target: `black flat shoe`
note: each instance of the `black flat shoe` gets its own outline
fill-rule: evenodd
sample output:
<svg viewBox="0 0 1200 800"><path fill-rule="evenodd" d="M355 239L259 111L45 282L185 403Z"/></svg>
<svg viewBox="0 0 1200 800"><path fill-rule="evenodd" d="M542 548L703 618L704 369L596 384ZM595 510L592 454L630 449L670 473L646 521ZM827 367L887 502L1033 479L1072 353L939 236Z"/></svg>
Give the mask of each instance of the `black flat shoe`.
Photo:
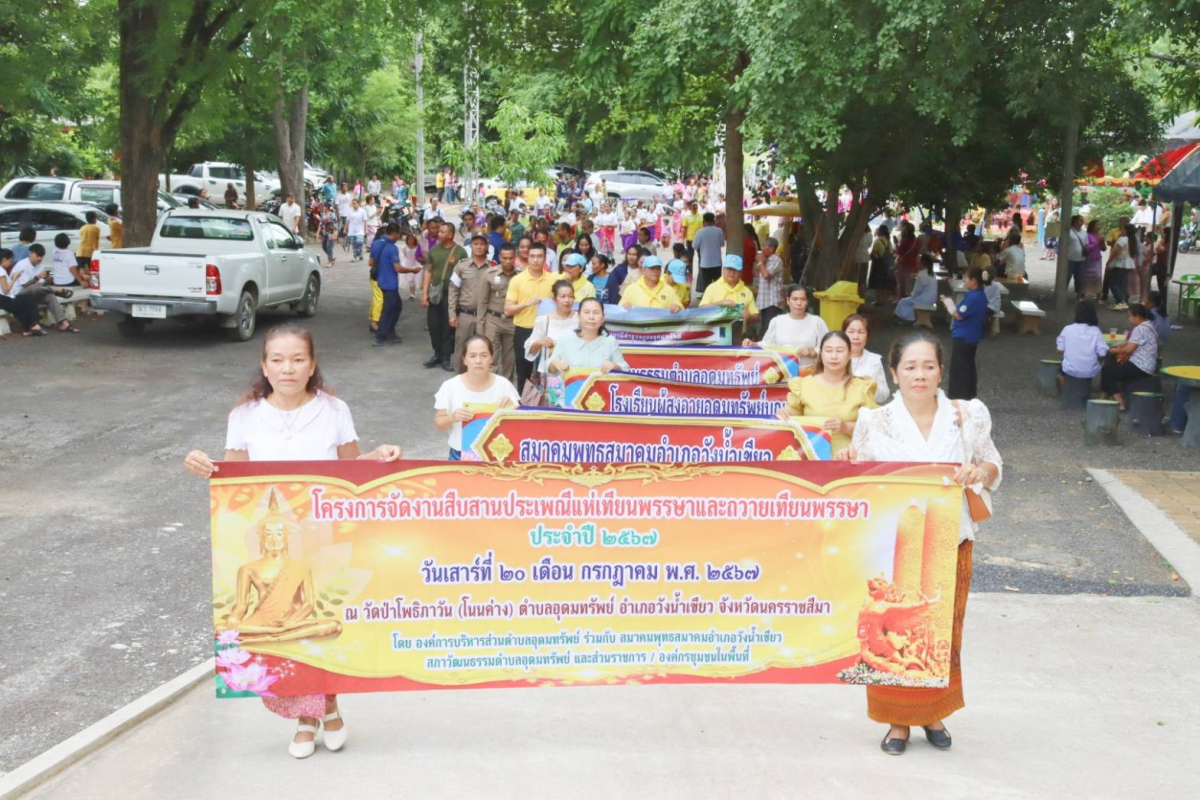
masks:
<svg viewBox="0 0 1200 800"><path fill-rule="evenodd" d="M429 369L437 367L441 365L441 360L439 356L434 356L423 362L423 367Z"/></svg>
<svg viewBox="0 0 1200 800"><path fill-rule="evenodd" d="M927 741L936 748L945 750L950 748L952 744L951 737L946 729L936 730L927 727L923 727Z"/></svg>
<svg viewBox="0 0 1200 800"><path fill-rule="evenodd" d="M901 755L905 753L907 744L907 739L888 738L886 735L881 743L881 750L888 755Z"/></svg>

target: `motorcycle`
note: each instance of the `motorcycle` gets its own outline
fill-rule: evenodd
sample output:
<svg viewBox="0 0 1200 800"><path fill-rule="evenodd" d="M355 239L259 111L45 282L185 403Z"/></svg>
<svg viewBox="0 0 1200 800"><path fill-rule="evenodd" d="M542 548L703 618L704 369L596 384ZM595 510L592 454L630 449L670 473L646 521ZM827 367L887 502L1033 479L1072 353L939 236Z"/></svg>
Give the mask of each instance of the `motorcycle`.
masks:
<svg viewBox="0 0 1200 800"><path fill-rule="evenodd" d="M1189 225L1181 230L1178 246L1179 253L1187 253L1196 250L1200 250L1200 227L1193 225Z"/></svg>

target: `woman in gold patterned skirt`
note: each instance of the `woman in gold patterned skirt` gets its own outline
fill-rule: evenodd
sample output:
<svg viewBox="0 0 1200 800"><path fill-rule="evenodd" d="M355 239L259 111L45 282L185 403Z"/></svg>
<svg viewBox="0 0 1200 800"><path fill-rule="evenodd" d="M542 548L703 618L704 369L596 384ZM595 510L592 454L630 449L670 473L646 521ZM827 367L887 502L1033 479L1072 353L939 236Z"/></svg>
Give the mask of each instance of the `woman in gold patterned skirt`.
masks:
<svg viewBox="0 0 1200 800"><path fill-rule="evenodd" d="M850 447L838 453L837 458L859 461L918 461L962 463L955 473L955 481L971 491L995 490L1001 482L1002 460L991 438L991 418L987 408L980 400L950 401L939 388L943 370L943 356L940 342L926 331L913 331L896 342L889 355L889 365L899 392L892 402L878 409L861 408ZM891 726L880 745L885 753L898 756L906 750L910 726L922 726L929 742L940 749L949 749L952 740L942 720L964 706L960 660L962 631L972 571L972 549L976 529L965 495L960 516L956 587L954 601L949 686L936 689L868 685L868 717Z"/></svg>

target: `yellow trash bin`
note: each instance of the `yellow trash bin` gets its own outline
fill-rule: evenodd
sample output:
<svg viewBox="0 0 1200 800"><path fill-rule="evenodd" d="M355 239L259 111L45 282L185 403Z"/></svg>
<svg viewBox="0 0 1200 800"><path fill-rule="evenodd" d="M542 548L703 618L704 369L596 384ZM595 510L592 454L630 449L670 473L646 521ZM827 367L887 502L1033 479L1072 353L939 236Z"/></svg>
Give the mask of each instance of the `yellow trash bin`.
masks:
<svg viewBox="0 0 1200 800"><path fill-rule="evenodd" d="M820 315L830 330L840 330L843 322L846 317L857 312L860 305L866 301L857 294L857 283L850 281L841 281L831 285L827 291L814 293L820 302Z"/></svg>

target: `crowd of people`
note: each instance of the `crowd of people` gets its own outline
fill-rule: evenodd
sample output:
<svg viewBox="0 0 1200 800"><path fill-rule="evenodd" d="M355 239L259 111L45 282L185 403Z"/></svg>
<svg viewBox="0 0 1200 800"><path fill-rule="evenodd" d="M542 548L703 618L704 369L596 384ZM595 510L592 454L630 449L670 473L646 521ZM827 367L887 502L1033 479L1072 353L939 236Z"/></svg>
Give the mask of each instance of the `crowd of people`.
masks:
<svg viewBox="0 0 1200 800"><path fill-rule="evenodd" d="M627 309L648 308L677 313L687 308L720 305L739 308L748 331L765 330L772 317L784 314L785 273L777 236L763 236L749 225L743 254L725 253L723 196L707 193L707 182L680 184L674 201L616 203L592 198L567 178L551 191L540 189L532 204L522 194L507 192L504 205L472 203L457 209L460 223L448 221L438 196L417 210L411 196L367 193L361 202L346 183L335 189L331 178L318 194L320 236L330 267L335 263L333 245L340 235L348 236L356 260L367 254L372 300L368 317L374 346L401 342L394 331L405 300L421 302L432 351L424 367L463 373L466 343L475 334L489 341L494 370L523 393L532 377L537 389L556 396L554 371L547 368L558 333L572 323L537 311L543 299L570 308L589 298ZM301 211L291 197L279 213L293 230ZM391 207L401 211L387 223Z"/></svg>

